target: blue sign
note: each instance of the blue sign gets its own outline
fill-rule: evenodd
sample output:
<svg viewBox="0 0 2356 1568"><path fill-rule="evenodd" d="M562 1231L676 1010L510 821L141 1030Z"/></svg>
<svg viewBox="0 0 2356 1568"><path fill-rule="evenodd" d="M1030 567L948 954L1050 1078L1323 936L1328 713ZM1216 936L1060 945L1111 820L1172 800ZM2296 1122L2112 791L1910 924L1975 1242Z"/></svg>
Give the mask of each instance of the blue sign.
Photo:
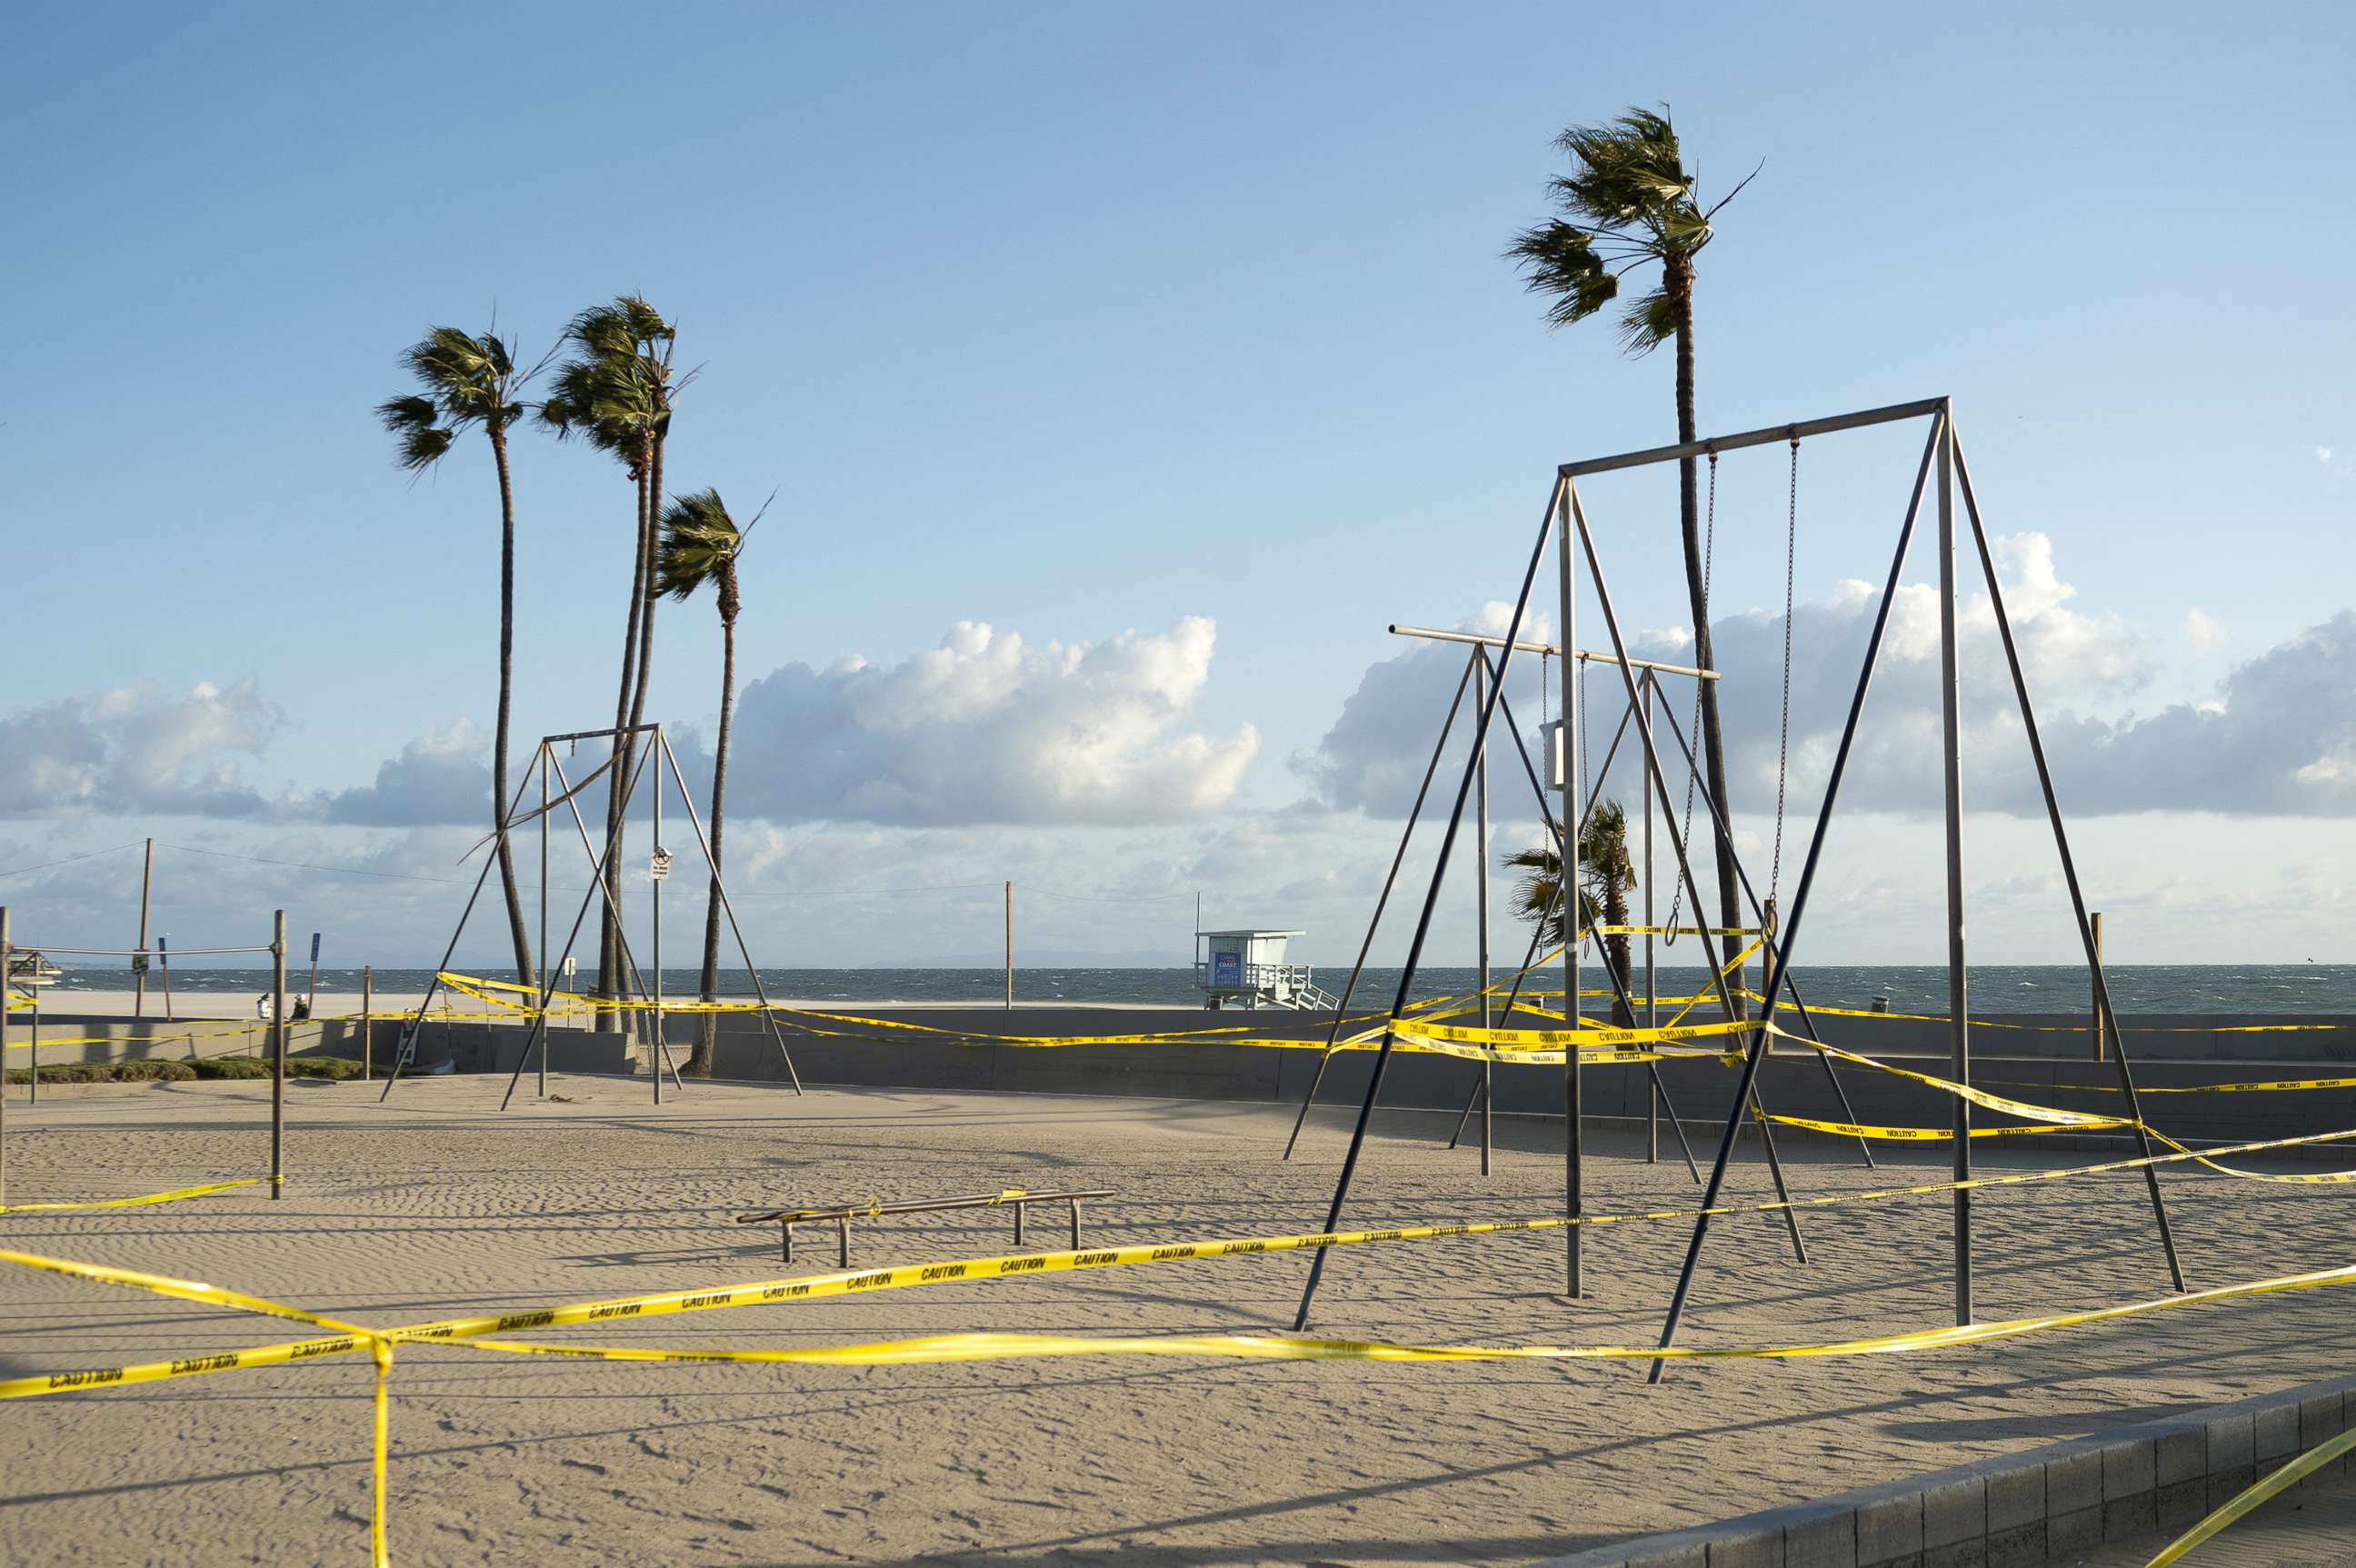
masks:
<svg viewBox="0 0 2356 1568"><path fill-rule="evenodd" d="M1241 988L1243 982L1243 955L1239 950L1215 950L1212 956L1212 982L1215 988Z"/></svg>
<svg viewBox="0 0 2356 1568"><path fill-rule="evenodd" d="M310 951L310 962L316 966L320 955L321 933L316 931L311 938Z"/></svg>

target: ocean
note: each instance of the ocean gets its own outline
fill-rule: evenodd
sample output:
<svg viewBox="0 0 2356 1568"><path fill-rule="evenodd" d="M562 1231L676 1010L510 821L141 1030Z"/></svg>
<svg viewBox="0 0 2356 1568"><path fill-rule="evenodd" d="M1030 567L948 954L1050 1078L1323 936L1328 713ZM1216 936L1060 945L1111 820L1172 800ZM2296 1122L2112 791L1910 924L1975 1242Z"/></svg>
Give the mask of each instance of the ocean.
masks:
<svg viewBox="0 0 2356 1568"><path fill-rule="evenodd" d="M2204 1014L2250 1017L2356 1013L2356 964L2120 965L2107 971L2115 1005L2122 1014ZM1002 996L1003 974L999 970L902 968L810 969L764 967L759 977L771 995L829 1002L996 1002ZM1018 1001L1194 1005L1199 1000L1191 968L1017 967L1014 990ZM1823 966L1798 968L1794 978L1804 1001L1830 1005L1867 1006L1879 997L1898 1012L1944 1012L1947 983L1944 966ZM2071 1013L2089 1006L2088 973L2075 966L1982 965L1968 971L1974 1009L1985 1013ZM174 965L170 981L175 993L253 993L266 983L266 970L184 967ZM69 968L49 992L59 1008L74 991L124 991L132 984L125 969ZM1474 989L1476 975L1471 967L1438 966L1419 972L1413 996L1452 994ZM380 968L374 975L378 992L393 996L416 995L431 982L430 970ZM1399 970L1368 969L1353 1004L1384 1006L1396 995ZM1663 967L1658 977L1662 995L1688 993L1708 984L1706 971L1693 966ZM359 991L362 973L354 968L321 968L316 989L328 993ZM700 981L695 968L665 968L664 989L669 995L692 996ZM748 996L753 989L743 969L721 971L722 993ZM1348 977L1347 966L1317 970L1317 982L1337 994ZM309 986L307 966L290 964L290 990ZM463 967L464 972L511 980L512 970ZM1558 966L1541 984L1560 985ZM150 973L149 994L159 991L159 976Z"/></svg>

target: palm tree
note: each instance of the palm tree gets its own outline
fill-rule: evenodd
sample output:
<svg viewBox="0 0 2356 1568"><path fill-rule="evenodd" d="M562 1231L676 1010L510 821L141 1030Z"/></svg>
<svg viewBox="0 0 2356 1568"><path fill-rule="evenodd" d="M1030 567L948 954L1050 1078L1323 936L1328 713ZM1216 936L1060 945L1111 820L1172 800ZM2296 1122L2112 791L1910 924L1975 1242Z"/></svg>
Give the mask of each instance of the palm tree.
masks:
<svg viewBox="0 0 2356 1568"><path fill-rule="evenodd" d="M1604 124L1566 127L1554 145L1572 160L1572 171L1549 181L1549 196L1561 215L1519 233L1505 253L1526 271L1529 291L1549 298L1548 325L1558 328L1582 321L1618 297L1622 276L1657 263L1660 272L1651 289L1622 308L1618 324L1623 351L1639 358L1667 341L1675 345L1676 418L1680 443L1696 441L1693 295L1697 254L1713 238L1712 220L1758 170L1714 204L1703 209L1697 177L1684 168L1678 140L1665 107L1661 113L1633 108ZM1681 531L1697 665L1713 667L1695 460L1679 462ZM1698 696L1708 790L1730 822L1717 682L1702 682ZM1738 926L1738 879L1731 844L1719 833L1716 844L1719 906L1726 926ZM1736 936L1724 939L1729 961L1740 950Z"/></svg>
<svg viewBox="0 0 2356 1568"><path fill-rule="evenodd" d="M664 513L655 578L655 593L683 601L708 584L714 586L723 634L723 681L710 810L709 834L711 884L708 894L700 996L707 1004L717 999L722 902L722 867L724 797L731 733L735 660L735 626L741 605L735 563L758 514L740 531L714 488L680 497ZM712 1069L718 1015L706 1012L700 1020L697 1038L683 1072L706 1077Z"/></svg>
<svg viewBox="0 0 2356 1568"><path fill-rule="evenodd" d="M465 430L479 428L485 435L493 453L501 511L498 674L492 784L494 829L503 828L508 802L515 578L515 508L508 445L509 427L528 410L520 395L545 362L519 371L509 345L492 331L475 337L454 328L435 327L402 354L402 362L423 391L386 401L377 410L380 421L400 441L398 463L416 474L437 464ZM519 983L535 983L534 966L508 837L502 831L497 837L497 854Z"/></svg>
<svg viewBox="0 0 2356 1568"><path fill-rule="evenodd" d="M1597 803L1580 831L1580 929L1596 925L1624 927L1629 923L1628 893L1639 885L1626 844L1626 816L1622 805L1606 799ZM1525 873L1515 888L1514 912L1537 922L1540 943L1558 946L1565 940L1559 888L1561 871L1559 859L1554 849L1544 845L1517 852L1505 858L1505 866ZM1604 957L1624 991L1631 985L1633 974L1629 937L1615 933L1601 939ZM1614 996L1614 1021L1623 1027L1633 1026L1633 1014Z"/></svg>
<svg viewBox="0 0 2356 1568"><path fill-rule="evenodd" d="M562 440L577 435L621 462L634 487L636 517L633 566L615 721L616 730L642 723L650 669L656 594L652 593L656 527L661 508L663 453L670 419L672 351L677 330L640 296L627 295L577 314L564 334L572 354L559 368L540 412L542 424ZM610 900L601 911L598 993L611 997L622 989L619 926L612 912L619 897L619 866L608 865L605 879ZM609 782L606 829L610 843L626 806L625 784L635 766L635 736L617 743L617 762Z"/></svg>

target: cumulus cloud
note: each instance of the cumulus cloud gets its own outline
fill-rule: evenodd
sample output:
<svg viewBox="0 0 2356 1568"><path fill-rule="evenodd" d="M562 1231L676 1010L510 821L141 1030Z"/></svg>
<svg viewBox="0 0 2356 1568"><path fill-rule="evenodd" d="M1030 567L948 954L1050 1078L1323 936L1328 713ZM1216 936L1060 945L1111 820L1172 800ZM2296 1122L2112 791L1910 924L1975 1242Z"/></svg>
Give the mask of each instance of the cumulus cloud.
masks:
<svg viewBox="0 0 2356 1568"><path fill-rule="evenodd" d="M370 826L404 826L488 822L492 811L488 739L475 722L463 718L407 743L398 757L380 765L374 784L347 788L326 799L318 810L329 823Z"/></svg>
<svg viewBox="0 0 2356 1568"><path fill-rule="evenodd" d="M285 725L284 714L247 679L224 687L205 682L174 696L147 682L115 688L91 697L64 699L0 719L0 811L14 816L62 816L155 813L232 817L258 814L266 804L242 777L241 758L257 755Z"/></svg>
<svg viewBox="0 0 2356 1568"><path fill-rule="evenodd" d="M1156 636L1129 632L1100 643L1035 642L980 622L959 622L934 647L887 669L852 656L821 670L793 663L747 685L738 703L730 778L730 809L784 821L829 819L902 825L968 823L1135 824L1203 814L1226 805L1258 749L1258 734L1248 724L1228 736L1208 736L1188 723L1209 676L1216 629L1210 618L1187 616Z"/></svg>
<svg viewBox="0 0 2356 1568"><path fill-rule="evenodd" d="M2118 708L2149 680L2157 661L2151 639L2112 614L2082 609L2046 536L2030 532L1994 542L1999 581L2062 798L2072 815L2173 811L2245 814L2356 814L2356 613L2343 614L2234 669L2213 695L2142 714ZM1441 646L1427 646L1374 665L1317 748L1294 761L1323 805L1404 815L1462 660ZM1914 814L1939 810L1940 719L1937 591L1930 584L1901 583L1842 798L1846 807ZM1880 592L1879 585L1849 580L1794 610L1789 792L1793 811L1812 811L1827 777ZM1967 593L1959 615L1966 809L2033 816L2043 812L1987 595ZM1713 623L1731 797L1739 812L1770 811L1776 797L1783 619L1772 612L1747 612ZM1609 686L1590 685L1592 745L1601 752L1621 705ZM1691 639L1676 628L1638 638L1634 651L1674 658ZM2187 637L2222 639L2226 629L2196 609L2186 618ZM1691 735L1689 688L1672 678L1676 722ZM1630 756L1614 773L1613 792L1633 799L1637 778ZM1664 725L1661 743L1674 788L1683 773L1682 757Z"/></svg>
<svg viewBox="0 0 2356 1568"><path fill-rule="evenodd" d="M1333 810L1360 811L1377 817L1403 817L1410 810L1452 698L1466 671L1470 650L1465 645L1415 639L1398 653L1370 667L1318 746L1291 758L1292 769L1306 781L1316 802ZM1509 665L1507 696L1537 761L1542 695L1537 659L1522 652ZM1444 814L1468 750L1472 714L1468 693L1435 782L1440 797L1426 808ZM1491 600L1455 628L1501 638L1511 619L1511 604ZM1550 623L1540 616L1524 628L1523 640L1542 641L1550 637ZM1492 752L1496 766L1519 771L1510 753Z"/></svg>
<svg viewBox="0 0 2356 1568"><path fill-rule="evenodd" d="M2186 610L2183 623L2185 638L2194 648L2204 650L2215 647L2228 639L2230 632L2224 625L2196 607Z"/></svg>

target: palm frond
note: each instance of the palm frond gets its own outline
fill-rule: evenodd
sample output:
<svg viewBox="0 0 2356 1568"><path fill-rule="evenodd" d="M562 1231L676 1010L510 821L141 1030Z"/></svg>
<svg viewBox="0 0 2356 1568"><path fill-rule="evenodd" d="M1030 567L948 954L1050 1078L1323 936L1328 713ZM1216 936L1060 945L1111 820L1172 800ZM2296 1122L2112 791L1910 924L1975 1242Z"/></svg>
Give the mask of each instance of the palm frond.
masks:
<svg viewBox="0 0 2356 1568"><path fill-rule="evenodd" d="M656 593L683 601L707 584L719 581L734 560L744 538L715 488L676 496L665 509L657 556Z"/></svg>
<svg viewBox="0 0 2356 1568"><path fill-rule="evenodd" d="M1676 330L1674 309L1665 292L1657 287L1630 304L1621 315L1617 328L1622 350L1632 357L1642 357L1673 338Z"/></svg>
<svg viewBox="0 0 2356 1568"><path fill-rule="evenodd" d="M1593 234L1559 220L1552 220L1524 231L1506 250L1507 256L1519 262L1526 274L1526 290L1550 298L1547 315L1550 326L1569 326L1595 313L1617 295L1620 281L1596 252Z"/></svg>

